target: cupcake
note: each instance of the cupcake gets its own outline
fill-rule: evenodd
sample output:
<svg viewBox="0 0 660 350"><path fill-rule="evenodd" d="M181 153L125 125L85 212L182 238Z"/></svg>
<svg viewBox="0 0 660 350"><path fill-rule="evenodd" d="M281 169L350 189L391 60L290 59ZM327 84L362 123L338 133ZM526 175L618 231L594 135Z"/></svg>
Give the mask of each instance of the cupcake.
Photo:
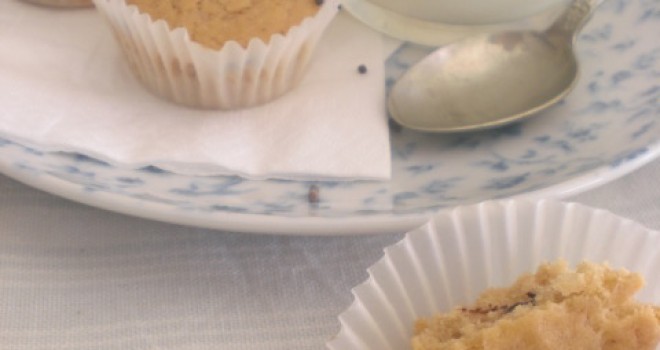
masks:
<svg viewBox="0 0 660 350"><path fill-rule="evenodd" d="M40 5L58 7L87 7L92 6L92 0L23 0L28 2Z"/></svg>
<svg viewBox="0 0 660 350"><path fill-rule="evenodd" d="M607 265L583 262L578 265L575 271L570 270L565 261L560 260L552 263L542 264L535 274L524 274L511 287L487 289L472 306L456 308L450 312L418 320L412 343L412 350L473 349L487 349L491 350L524 348L528 350L541 349L595 349L608 350L621 349L654 350L660 342L660 306L638 303L632 296L643 287L644 281L640 275L623 269L614 269Z"/></svg>
<svg viewBox="0 0 660 350"><path fill-rule="evenodd" d="M383 258L368 269L369 279L353 289L354 301L338 318L342 328L327 344L328 350L398 349L402 350L481 349L549 349L652 350L660 340L660 277L657 272L660 261L660 232L650 230L639 224L606 211L577 204L543 200L512 199L479 203L440 211L425 225L408 233L402 240L385 249Z"/></svg>
<svg viewBox="0 0 660 350"><path fill-rule="evenodd" d="M93 0L110 25L136 77L152 92L177 103L193 107L213 109L238 109L262 104L277 98L296 86L303 75L321 34L337 13L337 0L187 0Z"/></svg>

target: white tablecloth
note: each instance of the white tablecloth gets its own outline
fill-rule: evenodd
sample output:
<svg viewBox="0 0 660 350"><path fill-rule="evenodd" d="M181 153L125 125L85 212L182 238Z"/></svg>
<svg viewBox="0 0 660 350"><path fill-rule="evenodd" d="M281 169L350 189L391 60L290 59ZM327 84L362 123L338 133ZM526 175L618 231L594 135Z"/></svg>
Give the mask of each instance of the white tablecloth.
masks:
<svg viewBox="0 0 660 350"><path fill-rule="evenodd" d="M125 216L74 203L25 186L0 175L0 349L323 349L325 341L338 331L337 315L351 303L350 289L367 277L365 269L379 258L383 248L401 238L402 234L392 235L348 237L292 237L237 234L165 224ZM660 161L656 161L621 179L570 199L584 204L607 209L640 222L652 228L660 228Z"/></svg>

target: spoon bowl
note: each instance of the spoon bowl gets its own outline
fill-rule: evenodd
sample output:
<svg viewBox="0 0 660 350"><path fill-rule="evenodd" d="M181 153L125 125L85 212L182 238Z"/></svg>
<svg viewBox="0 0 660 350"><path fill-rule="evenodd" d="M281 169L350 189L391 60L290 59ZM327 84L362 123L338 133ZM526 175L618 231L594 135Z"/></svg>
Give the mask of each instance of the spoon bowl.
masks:
<svg viewBox="0 0 660 350"><path fill-rule="evenodd" d="M392 88L388 101L388 107L392 118L402 125L415 130L437 132L450 132L469 131L505 125L535 114L557 103L571 91L578 77L578 64L573 48L575 35L601 0L575 0L570 7L553 25L544 32L532 31L514 31L476 36L438 49L411 68Z"/></svg>

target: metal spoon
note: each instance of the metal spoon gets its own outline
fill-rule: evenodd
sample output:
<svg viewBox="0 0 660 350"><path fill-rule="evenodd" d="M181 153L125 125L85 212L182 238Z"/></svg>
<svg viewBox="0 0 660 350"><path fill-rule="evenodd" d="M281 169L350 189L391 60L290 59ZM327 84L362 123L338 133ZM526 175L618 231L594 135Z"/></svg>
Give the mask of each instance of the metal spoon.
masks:
<svg viewBox="0 0 660 350"><path fill-rule="evenodd" d="M403 126L416 130L436 132L470 131L504 125L532 115L555 104L568 94L576 82L578 74L578 65L573 49L577 34L602 0L574 0L565 12L545 31L514 31L476 36L438 49L411 68L392 88L388 102L388 108L393 118Z"/></svg>

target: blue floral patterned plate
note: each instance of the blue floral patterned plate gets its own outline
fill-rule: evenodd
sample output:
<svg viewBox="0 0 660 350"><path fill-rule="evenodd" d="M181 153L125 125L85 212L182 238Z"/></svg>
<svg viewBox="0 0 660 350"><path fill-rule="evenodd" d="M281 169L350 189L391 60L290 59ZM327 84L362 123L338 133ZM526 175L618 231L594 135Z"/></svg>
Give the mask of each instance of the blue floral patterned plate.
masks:
<svg viewBox="0 0 660 350"><path fill-rule="evenodd" d="M0 139L0 171L27 184L70 199L106 209L157 220L233 231L314 235L404 232L422 223L438 209L490 199L517 196L537 197L542 196L565 197L604 183L627 173L655 158L659 154L660 82L660 0L610 0L602 5L579 39L578 48L582 69L580 82L572 94L560 105L526 122L484 132L445 136L416 133L391 124L393 177L389 182L302 182L275 180L253 181L230 176L206 177L183 176L152 167L135 170L119 168L81 154L49 152L8 139ZM424 50L403 44L387 61L388 85L408 67L423 55Z"/></svg>

